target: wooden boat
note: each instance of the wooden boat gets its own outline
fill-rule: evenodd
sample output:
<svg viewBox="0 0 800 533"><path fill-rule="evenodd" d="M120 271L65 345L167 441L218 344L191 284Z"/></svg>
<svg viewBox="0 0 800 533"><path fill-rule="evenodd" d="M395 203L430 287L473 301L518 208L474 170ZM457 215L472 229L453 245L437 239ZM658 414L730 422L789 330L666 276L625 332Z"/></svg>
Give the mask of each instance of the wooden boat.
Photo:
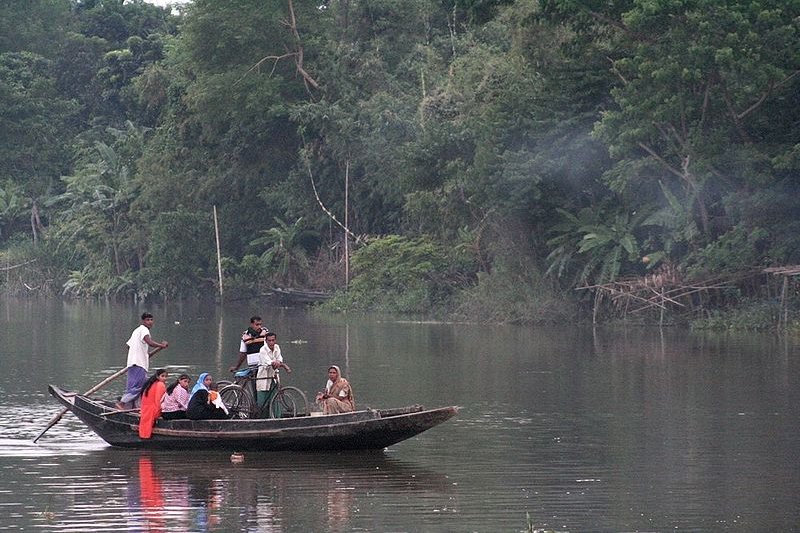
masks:
<svg viewBox="0 0 800 533"><path fill-rule="evenodd" d="M117 410L112 402L62 390L51 384L48 391L100 437L112 446L148 449L222 449L234 451L296 451L381 449L414 436L457 415L458 407L453 406L427 410L418 405L393 409L369 409L340 414L273 419L210 420L157 420L150 439L140 439L138 435L139 413Z"/></svg>

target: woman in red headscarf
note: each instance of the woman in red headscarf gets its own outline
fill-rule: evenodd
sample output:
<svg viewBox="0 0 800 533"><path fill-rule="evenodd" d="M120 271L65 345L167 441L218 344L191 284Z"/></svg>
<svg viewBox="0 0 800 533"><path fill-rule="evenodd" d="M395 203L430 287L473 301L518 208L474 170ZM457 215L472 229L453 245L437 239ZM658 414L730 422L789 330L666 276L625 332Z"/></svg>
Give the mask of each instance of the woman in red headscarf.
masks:
<svg viewBox="0 0 800 533"><path fill-rule="evenodd" d="M153 376L149 378L143 387L142 392L139 429L138 430L140 438L147 439L151 437L153 427L157 418L161 415L161 401L166 391L165 383L167 379L167 372L163 369L158 369Z"/></svg>

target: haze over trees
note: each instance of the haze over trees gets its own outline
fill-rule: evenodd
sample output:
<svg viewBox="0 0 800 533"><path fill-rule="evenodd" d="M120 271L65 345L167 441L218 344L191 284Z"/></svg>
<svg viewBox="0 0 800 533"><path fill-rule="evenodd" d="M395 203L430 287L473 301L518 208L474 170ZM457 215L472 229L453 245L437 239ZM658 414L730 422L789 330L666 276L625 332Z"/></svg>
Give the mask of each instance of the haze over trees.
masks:
<svg viewBox="0 0 800 533"><path fill-rule="evenodd" d="M0 281L8 293L55 293L72 297L175 298L214 294L217 282L212 206L217 206L226 290L244 297L274 286L340 291L329 307L513 321L565 320L592 308L613 316L641 300L647 317L664 310L677 318L707 317L711 309L750 307L774 317L780 281L760 273L764 268L800 264L800 2L705 0L404 0L196 0L171 10L135 0L31 0L0 3L0 242ZM798 286L788 277L782 304L789 303ZM345 291L345 250L350 254L350 284Z"/></svg>

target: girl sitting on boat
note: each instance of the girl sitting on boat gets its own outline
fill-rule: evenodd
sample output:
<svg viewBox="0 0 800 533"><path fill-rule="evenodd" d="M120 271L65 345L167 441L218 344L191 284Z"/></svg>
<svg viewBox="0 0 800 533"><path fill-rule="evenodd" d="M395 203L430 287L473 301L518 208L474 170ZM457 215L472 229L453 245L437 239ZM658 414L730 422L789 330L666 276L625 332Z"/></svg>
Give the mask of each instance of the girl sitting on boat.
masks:
<svg viewBox="0 0 800 533"><path fill-rule="evenodd" d="M161 401L166 391L165 382L167 378L167 372L163 369L158 369L145 383L142 390L140 415L140 419L138 431L140 438L147 439L151 437L153 426L156 420L161 414Z"/></svg>
<svg viewBox="0 0 800 533"><path fill-rule="evenodd" d="M169 385L166 389L166 393L161 402L162 418L169 420L178 419L185 419L190 397L189 390L190 377L186 374L181 374L176 381Z"/></svg>

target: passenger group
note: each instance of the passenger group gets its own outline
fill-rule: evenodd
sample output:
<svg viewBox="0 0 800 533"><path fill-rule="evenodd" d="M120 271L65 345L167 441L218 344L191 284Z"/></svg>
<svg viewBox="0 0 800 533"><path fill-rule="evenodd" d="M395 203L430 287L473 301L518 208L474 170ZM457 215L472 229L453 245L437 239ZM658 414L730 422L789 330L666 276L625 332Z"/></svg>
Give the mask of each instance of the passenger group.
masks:
<svg viewBox="0 0 800 533"><path fill-rule="evenodd" d="M166 341L156 342L149 336L155 318L149 313L142 313L140 324L132 333L128 341L127 374L126 388L117 405L119 411L139 411L140 419L138 431L141 439L151 438L154 426L159 418L167 420L185 419L194 420L212 419L221 420L229 418L229 410L222 400L211 375L207 372L201 373L190 392L189 387L191 379L188 374L182 374L167 387L168 373L166 369L158 369L148 378L149 360L152 355L170 345ZM278 390L277 374L282 368L291 374L291 369L284 361L276 334L265 327L260 316L253 316L247 329L242 333L237 363L228 369L235 373L246 361L249 367L257 367L256 382L256 401L259 406L268 405ZM352 389L336 364L328 367L328 379L323 391L317 393L315 399L325 415L355 411L355 404ZM148 347L156 348L148 353Z"/></svg>

